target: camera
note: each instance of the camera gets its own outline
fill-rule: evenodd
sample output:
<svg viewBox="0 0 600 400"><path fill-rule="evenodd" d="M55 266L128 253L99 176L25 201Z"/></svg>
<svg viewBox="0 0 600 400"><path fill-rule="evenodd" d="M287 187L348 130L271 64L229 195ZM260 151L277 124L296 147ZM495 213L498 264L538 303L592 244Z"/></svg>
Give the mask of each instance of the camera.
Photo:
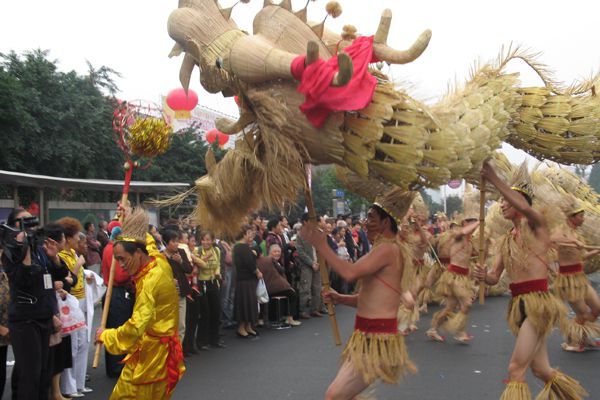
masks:
<svg viewBox="0 0 600 400"><path fill-rule="evenodd" d="M17 220L19 224L19 228L12 227L4 223L0 224L0 246L3 250L5 255L11 262L16 263L21 262L25 256L27 247L32 251L43 244L47 237L42 228L37 228L39 225L39 219L34 216L29 217L24 217ZM21 242L16 240L17 236L20 232L25 232L25 236Z"/></svg>

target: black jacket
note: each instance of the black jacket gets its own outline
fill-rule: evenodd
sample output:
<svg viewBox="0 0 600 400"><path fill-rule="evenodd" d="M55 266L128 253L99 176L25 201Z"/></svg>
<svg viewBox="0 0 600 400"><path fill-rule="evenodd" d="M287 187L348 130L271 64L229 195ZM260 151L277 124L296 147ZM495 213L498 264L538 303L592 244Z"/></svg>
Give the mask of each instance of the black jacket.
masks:
<svg viewBox="0 0 600 400"><path fill-rule="evenodd" d="M42 247L39 247L32 255L32 265L14 264L4 256L2 258L2 263L9 280L10 292L9 315L9 322L15 322L33 320L50 320L57 311L57 304L53 281L49 270L52 263L46 255ZM44 285L44 275L48 273L49 288L46 289Z"/></svg>

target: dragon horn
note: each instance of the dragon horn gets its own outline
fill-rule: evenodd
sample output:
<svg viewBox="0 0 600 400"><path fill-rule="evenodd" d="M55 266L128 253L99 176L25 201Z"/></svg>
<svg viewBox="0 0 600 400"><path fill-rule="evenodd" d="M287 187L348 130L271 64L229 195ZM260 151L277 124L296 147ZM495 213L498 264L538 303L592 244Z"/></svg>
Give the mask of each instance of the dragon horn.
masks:
<svg viewBox="0 0 600 400"><path fill-rule="evenodd" d="M186 53L182 62L179 74L179 78L182 85L186 93L187 93L193 70L196 65L195 59L190 55Z"/></svg>
<svg viewBox="0 0 600 400"><path fill-rule="evenodd" d="M430 30L425 30L417 39L409 49L403 51L394 49L386 44L391 24L392 15L391 10L387 9L382 14L379 26L374 38L374 45L373 50L374 54L379 60L387 62L391 64L405 64L413 61L421 55L428 46L432 34Z"/></svg>

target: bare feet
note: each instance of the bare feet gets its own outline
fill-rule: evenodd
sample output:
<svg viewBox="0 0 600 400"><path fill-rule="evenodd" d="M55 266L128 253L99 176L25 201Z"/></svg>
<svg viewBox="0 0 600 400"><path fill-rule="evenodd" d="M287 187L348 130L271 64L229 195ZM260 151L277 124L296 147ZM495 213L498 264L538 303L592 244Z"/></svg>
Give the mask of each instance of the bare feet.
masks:
<svg viewBox="0 0 600 400"><path fill-rule="evenodd" d="M465 344L467 344L471 342L473 338L473 336L468 334L465 332L453 338L460 343Z"/></svg>
<svg viewBox="0 0 600 400"><path fill-rule="evenodd" d="M437 331L437 330L432 328L427 331L426 334L431 340L439 342L445 342L445 337L441 336Z"/></svg>

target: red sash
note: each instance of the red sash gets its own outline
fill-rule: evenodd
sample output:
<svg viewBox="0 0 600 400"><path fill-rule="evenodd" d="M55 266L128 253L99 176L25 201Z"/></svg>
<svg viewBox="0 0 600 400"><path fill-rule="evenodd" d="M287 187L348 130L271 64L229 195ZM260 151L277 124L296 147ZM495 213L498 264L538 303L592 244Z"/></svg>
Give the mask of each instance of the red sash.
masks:
<svg viewBox="0 0 600 400"><path fill-rule="evenodd" d="M398 324L396 318L386 319L370 319L361 317L357 315L355 319L355 330L365 333L389 333L394 334L398 333Z"/></svg>
<svg viewBox="0 0 600 400"><path fill-rule="evenodd" d="M524 294L535 292L548 292L548 279L538 279L536 280L524 281L522 282L512 283L509 285L511 293L513 297Z"/></svg>
<svg viewBox="0 0 600 400"><path fill-rule="evenodd" d="M461 275L468 276L469 274L469 270L470 269L459 266L452 264L451 263L448 267L448 271Z"/></svg>
<svg viewBox="0 0 600 400"><path fill-rule="evenodd" d="M167 374L167 389L166 394L171 393L182 376L179 369L179 364L184 360L182 348L177 330L173 336L160 336L151 334L147 332L147 335L154 338L158 338L161 344L168 344L169 349L166 362Z"/></svg>
<svg viewBox="0 0 600 400"><path fill-rule="evenodd" d="M583 265L580 263L576 264L563 266L559 266L559 273L562 274L574 274L578 273L583 272Z"/></svg>

